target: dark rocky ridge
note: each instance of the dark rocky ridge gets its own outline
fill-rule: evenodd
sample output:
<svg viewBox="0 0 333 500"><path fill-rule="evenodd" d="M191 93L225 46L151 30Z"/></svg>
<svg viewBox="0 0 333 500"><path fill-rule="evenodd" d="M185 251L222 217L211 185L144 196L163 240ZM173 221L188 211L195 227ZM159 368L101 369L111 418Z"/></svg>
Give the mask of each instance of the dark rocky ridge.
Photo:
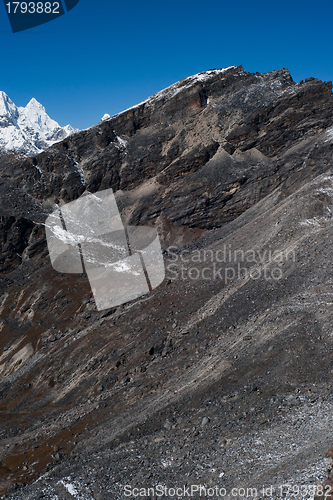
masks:
<svg viewBox="0 0 333 500"><path fill-rule="evenodd" d="M224 72L214 71L185 79L137 106L68 139L33 158L5 154L0 158L1 332L0 348L2 443L1 459L2 493L10 486L10 498L73 498L63 484L69 475L90 499L124 498L121 485L198 484L237 486L278 485L282 480L315 481L326 471L318 468L319 459L331 443L327 419L332 414L331 373L333 369L331 250L333 201L332 152L333 101L331 85L312 78L295 85L286 69L264 74L251 74L236 66ZM76 199L86 190L95 192L112 186L125 224L156 226L166 249L171 243L190 252L219 249L228 244L234 249L295 251L295 258L282 262L283 280L199 279L168 279L149 296L99 314L95 309L86 276L55 273L49 261L43 224L55 205ZM46 473L40 481L22 489L12 484L29 483ZM207 263L195 264L202 271Z"/></svg>

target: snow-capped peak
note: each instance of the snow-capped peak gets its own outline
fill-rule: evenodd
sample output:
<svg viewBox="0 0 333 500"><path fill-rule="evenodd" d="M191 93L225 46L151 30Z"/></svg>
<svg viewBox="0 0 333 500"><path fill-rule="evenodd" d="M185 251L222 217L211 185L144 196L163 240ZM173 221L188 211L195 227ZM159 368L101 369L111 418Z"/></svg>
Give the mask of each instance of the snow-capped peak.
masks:
<svg viewBox="0 0 333 500"><path fill-rule="evenodd" d="M44 106L38 102L35 98L32 98L26 106L19 109L25 110L26 114L30 113L31 114L45 114L46 116L46 112Z"/></svg>
<svg viewBox="0 0 333 500"><path fill-rule="evenodd" d="M15 105L4 91L0 91L0 127L2 126L2 122L12 122L16 122L18 115L17 107Z"/></svg>
<svg viewBox="0 0 333 500"><path fill-rule="evenodd" d="M60 141L78 130L73 128L69 125L62 127L48 116L43 105L33 97L25 107L17 107L10 99L5 92L0 91L0 149L9 150L13 150L30 154L38 154L49 147L56 142Z"/></svg>
<svg viewBox="0 0 333 500"><path fill-rule="evenodd" d="M25 119L26 123L43 132L46 134L46 138L53 134L56 129L59 129L59 124L55 121L50 118L47 114L44 107L34 98L28 102L25 108L21 107L19 109L23 120Z"/></svg>
<svg viewBox="0 0 333 500"><path fill-rule="evenodd" d="M29 107L34 107L41 108L45 111L44 105L43 107L42 104L41 104L33 97L29 102L26 107L28 108Z"/></svg>

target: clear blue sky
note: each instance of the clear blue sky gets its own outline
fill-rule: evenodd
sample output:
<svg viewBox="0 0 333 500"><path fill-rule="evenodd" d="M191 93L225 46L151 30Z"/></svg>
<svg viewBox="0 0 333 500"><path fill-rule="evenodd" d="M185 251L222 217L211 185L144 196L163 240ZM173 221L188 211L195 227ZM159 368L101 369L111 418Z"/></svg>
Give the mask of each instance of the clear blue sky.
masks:
<svg viewBox="0 0 333 500"><path fill-rule="evenodd" d="M122 0L81 0L75 8L60 18L36 28L12 34L4 5L0 3L0 33L1 55L0 90L4 90L17 105L25 105L33 96L42 103L50 116L62 125L69 123L74 127L85 128L97 123L105 113L114 114L141 101L150 95L182 78L204 70L242 64L246 71L262 73L287 66L295 82L310 76L326 80L333 80L332 34L333 30L333 1L316 2L285 0L278 2L261 1L169 0Z"/></svg>

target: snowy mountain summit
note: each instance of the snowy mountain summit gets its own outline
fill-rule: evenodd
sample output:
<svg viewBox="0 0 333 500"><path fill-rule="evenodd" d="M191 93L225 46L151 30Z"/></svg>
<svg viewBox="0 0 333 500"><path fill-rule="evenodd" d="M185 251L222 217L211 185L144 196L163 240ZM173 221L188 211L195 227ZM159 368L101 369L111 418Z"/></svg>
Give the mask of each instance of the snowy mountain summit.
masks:
<svg viewBox="0 0 333 500"><path fill-rule="evenodd" d="M0 149L8 151L12 150L32 155L42 152L53 144L62 140L74 133L78 131L69 125L62 127L48 116L44 107L33 97L25 107L17 107L10 99L5 92L0 91Z"/></svg>

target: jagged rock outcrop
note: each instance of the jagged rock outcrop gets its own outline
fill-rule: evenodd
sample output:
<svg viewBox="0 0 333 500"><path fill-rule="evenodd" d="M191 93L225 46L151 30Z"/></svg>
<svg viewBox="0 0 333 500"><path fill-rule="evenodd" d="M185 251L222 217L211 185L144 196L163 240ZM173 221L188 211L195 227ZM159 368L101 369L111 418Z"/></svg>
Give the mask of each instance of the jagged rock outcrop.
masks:
<svg viewBox="0 0 333 500"><path fill-rule="evenodd" d="M331 391L332 349L332 298L333 124L332 85L313 78L296 84L285 69L265 74L251 74L236 66L223 70L213 70L184 79L138 105L70 137L32 158L6 153L0 157L0 237L1 253L0 332L0 404L3 448L0 453L3 494L8 489L9 498L67 497L73 489L87 498L125 498L123 485L148 487L158 484L221 484L230 495L232 487L272 485L277 498L279 485L293 479L296 483L318 474L321 449L327 444L333 401ZM125 225L152 225L158 230L165 253L166 280L149 295L119 307L97 313L86 275L59 274L50 266L43 225L51 210L88 192L92 193L112 187ZM232 258L221 259L221 252L232 250ZM281 256L272 260L275 251Z"/></svg>

